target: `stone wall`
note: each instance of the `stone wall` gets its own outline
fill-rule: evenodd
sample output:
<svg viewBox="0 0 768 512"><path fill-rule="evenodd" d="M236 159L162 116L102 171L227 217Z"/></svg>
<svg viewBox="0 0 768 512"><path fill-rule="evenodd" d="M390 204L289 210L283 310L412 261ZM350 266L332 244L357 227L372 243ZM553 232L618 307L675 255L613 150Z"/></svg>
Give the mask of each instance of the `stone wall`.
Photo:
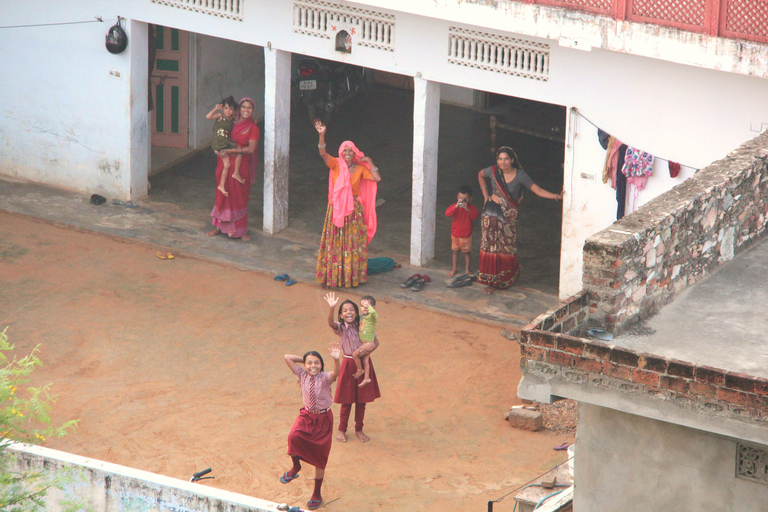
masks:
<svg viewBox="0 0 768 512"><path fill-rule="evenodd" d="M613 390L623 394L676 405L682 408L768 427L768 379L751 376L641 352L595 340L581 338L567 334L532 329L530 325L521 331L521 367L525 376L537 378L544 382L564 381L593 390ZM520 396L524 398L539 399L546 397Z"/></svg>
<svg viewBox="0 0 768 512"><path fill-rule="evenodd" d="M587 239L584 248L583 286L589 297L591 319L617 334L638 321L648 317L686 288L700 280L765 234L768 208L768 136L766 132L743 145L726 157L699 171L696 175L595 235Z"/></svg>
<svg viewBox="0 0 768 512"><path fill-rule="evenodd" d="M553 333L564 333L583 332L589 320L589 304L588 295L582 292L569 298L562 302L555 308L549 310L532 321L525 329L529 331L531 330L550 331Z"/></svg>

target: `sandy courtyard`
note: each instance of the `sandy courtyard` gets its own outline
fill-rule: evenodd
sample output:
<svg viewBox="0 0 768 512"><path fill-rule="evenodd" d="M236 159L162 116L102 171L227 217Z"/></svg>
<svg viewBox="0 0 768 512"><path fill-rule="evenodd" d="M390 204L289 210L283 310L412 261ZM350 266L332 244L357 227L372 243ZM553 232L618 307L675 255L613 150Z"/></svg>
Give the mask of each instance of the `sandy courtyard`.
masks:
<svg viewBox="0 0 768 512"><path fill-rule="evenodd" d="M325 323L327 308L318 285L300 282L290 288L266 275L188 258L163 261L155 257L156 248L62 228L0 212L0 322L21 355L39 343L44 367L35 374L35 384L51 383L59 401L52 412L56 422L79 417L80 425L71 436L45 443L49 447L186 480L195 471L212 466L215 479L200 484L303 507L312 492L312 469L305 466L300 478L284 486L277 479L290 465L285 439L301 404L300 390L282 358L284 353L302 354L312 348L324 354L335 337ZM554 445L574 441L571 435L511 430L502 414L517 402L516 387L520 377L518 345L500 336L498 328L382 301L378 304L381 346L373 356L383 397L368 406L365 431L372 439L365 445L352 436L347 444L334 442L323 488L327 511L484 511L491 501L566 459L565 453L551 450ZM511 511L514 503L510 496L493 509ZM342 297L358 301L361 294L342 292ZM338 421L338 405L332 409Z"/></svg>

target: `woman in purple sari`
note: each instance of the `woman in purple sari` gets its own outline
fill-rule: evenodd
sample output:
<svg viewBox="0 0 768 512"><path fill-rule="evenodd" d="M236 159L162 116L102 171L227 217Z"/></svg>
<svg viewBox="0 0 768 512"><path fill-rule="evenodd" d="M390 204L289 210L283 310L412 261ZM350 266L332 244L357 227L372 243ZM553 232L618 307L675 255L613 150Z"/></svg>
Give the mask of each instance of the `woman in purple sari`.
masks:
<svg viewBox="0 0 768 512"><path fill-rule="evenodd" d="M226 190L230 191L227 197L216 188L215 204L211 214L213 218L212 224L216 228L206 234L213 236L224 233L233 238L240 238L244 241L249 241L251 237L247 234L248 228L248 204L250 193L250 187L256 177L256 167L258 156L258 142L260 131L253 119L255 103L252 98L246 97L239 101L237 121L230 134L231 139L237 144L237 148L219 152L216 170L216 184L220 182L223 165L222 158L230 158L230 167L235 165L235 155L242 154L239 173L245 182L241 183L233 178L231 172L226 181Z"/></svg>

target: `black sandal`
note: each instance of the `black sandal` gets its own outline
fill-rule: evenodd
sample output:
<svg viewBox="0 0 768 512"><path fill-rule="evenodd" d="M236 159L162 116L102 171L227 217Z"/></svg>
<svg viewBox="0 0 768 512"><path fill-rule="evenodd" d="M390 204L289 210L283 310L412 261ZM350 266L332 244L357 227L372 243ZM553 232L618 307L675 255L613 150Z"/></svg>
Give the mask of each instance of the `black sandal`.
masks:
<svg viewBox="0 0 768 512"><path fill-rule="evenodd" d="M420 291L424 288L426 283L431 281L431 280L428 275L423 275L414 283L412 287L412 291Z"/></svg>
<svg viewBox="0 0 768 512"><path fill-rule="evenodd" d="M399 286L402 288L408 288L414 285L422 276L419 274L415 274L410 277L404 282Z"/></svg>

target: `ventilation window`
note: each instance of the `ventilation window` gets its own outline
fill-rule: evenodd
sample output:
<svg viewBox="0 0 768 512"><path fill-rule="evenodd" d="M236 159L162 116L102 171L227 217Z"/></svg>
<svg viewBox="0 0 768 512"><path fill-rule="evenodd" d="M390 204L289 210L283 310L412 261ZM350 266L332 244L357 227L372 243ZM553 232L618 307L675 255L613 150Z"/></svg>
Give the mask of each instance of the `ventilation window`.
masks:
<svg viewBox="0 0 768 512"><path fill-rule="evenodd" d="M543 81L547 81L549 77L549 62L550 50L548 44L486 33L454 27L449 27L449 44L448 61L454 64L486 70Z"/></svg>
<svg viewBox="0 0 768 512"><path fill-rule="evenodd" d="M150 0L154 3L178 8L215 16L241 21L243 20L243 5L246 0Z"/></svg>
<svg viewBox="0 0 768 512"><path fill-rule="evenodd" d="M394 51L395 37L395 17L390 14L317 0L294 1L293 31L298 33L325 39L335 39L335 48L339 51L351 52L351 47L347 50L340 49L353 44L388 51ZM344 31L351 37L350 41L340 40L340 35Z"/></svg>
<svg viewBox="0 0 768 512"><path fill-rule="evenodd" d="M763 484L768 484L768 452L763 448L759 448L740 443L737 444L737 455L736 474L737 478L743 479Z"/></svg>

